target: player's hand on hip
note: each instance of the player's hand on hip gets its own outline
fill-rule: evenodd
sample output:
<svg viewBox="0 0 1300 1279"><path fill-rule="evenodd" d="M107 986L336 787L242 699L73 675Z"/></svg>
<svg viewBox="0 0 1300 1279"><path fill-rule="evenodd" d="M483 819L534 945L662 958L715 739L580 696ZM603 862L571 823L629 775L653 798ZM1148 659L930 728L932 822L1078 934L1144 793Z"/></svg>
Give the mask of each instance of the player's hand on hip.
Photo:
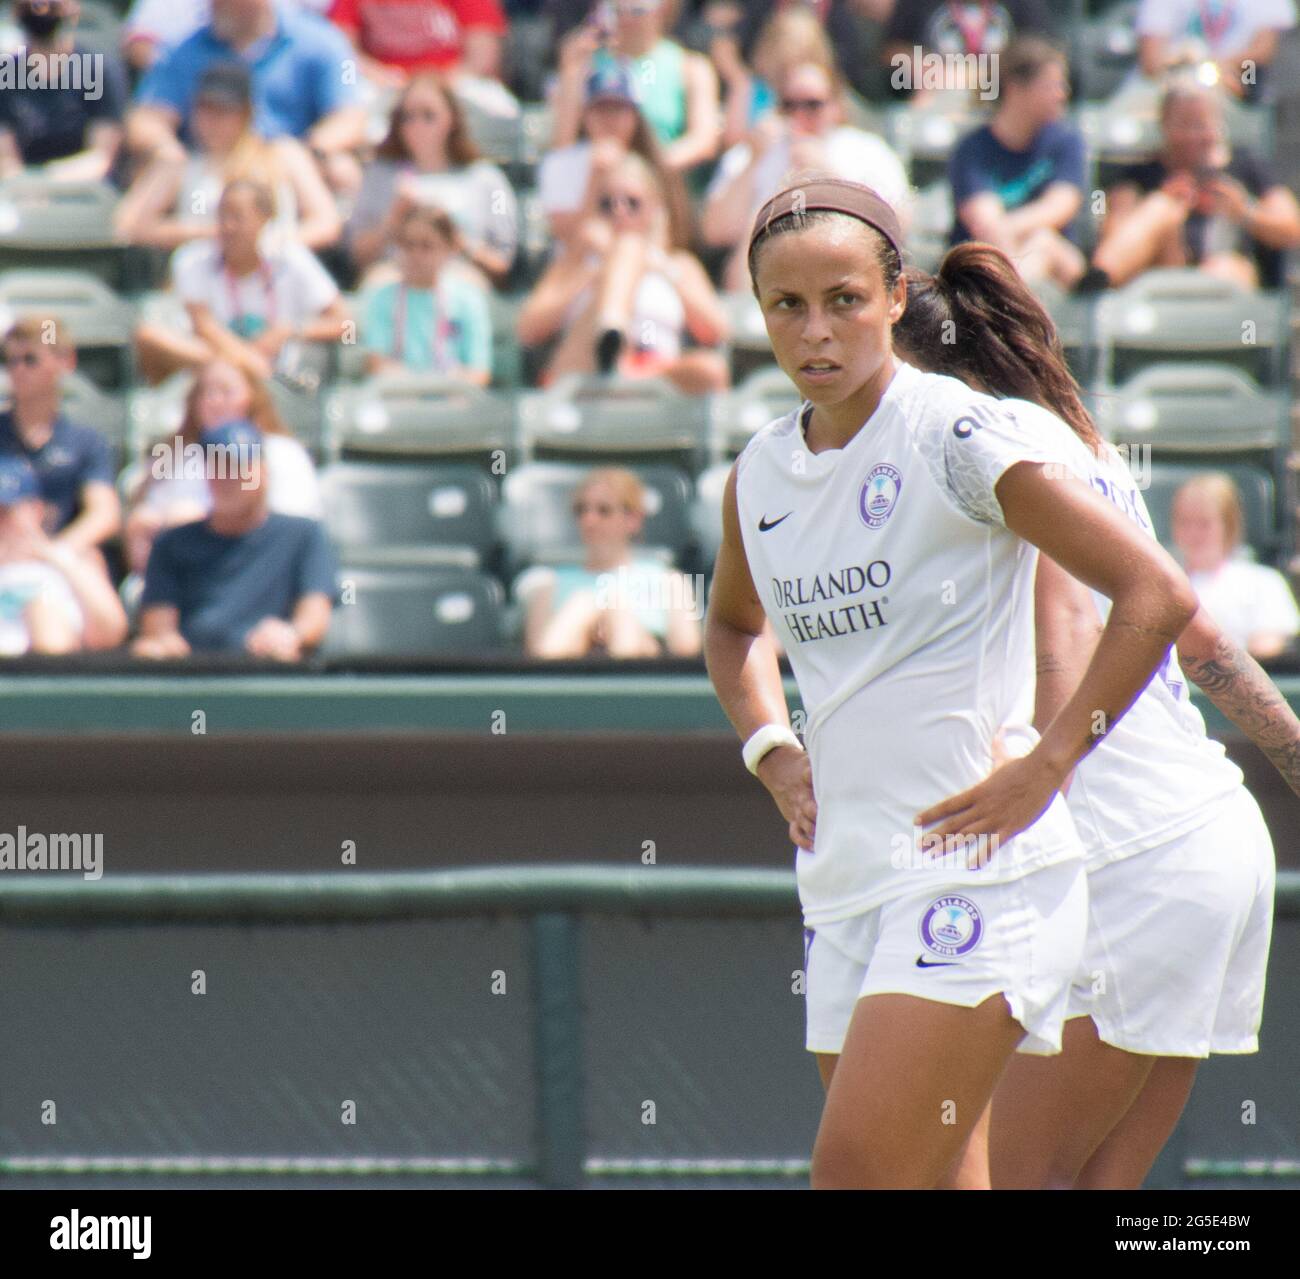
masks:
<svg viewBox="0 0 1300 1279"><path fill-rule="evenodd" d="M795 845L813 852L817 806L814 796L810 761L806 752L787 745L777 747L766 754L757 765L757 775L772 795L780 811L789 823L790 836Z"/></svg>
<svg viewBox="0 0 1300 1279"><path fill-rule="evenodd" d="M1008 840L1034 823L1049 806L1061 783L1060 775L1032 752L1024 757L1007 758L999 763L996 756L994 771L980 783L933 806L916 816L916 824L923 828L938 822L936 829L924 833L922 839L927 842L969 840L972 846L969 865L983 868L1002 841Z"/></svg>

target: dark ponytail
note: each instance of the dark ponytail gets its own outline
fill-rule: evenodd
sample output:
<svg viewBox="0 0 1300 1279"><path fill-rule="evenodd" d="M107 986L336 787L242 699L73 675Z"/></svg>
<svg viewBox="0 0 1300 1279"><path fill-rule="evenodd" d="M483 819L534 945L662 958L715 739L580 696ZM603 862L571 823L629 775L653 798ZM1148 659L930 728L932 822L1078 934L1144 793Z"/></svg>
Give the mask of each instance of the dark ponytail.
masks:
<svg viewBox="0 0 1300 1279"><path fill-rule="evenodd" d="M1064 420L1093 453L1098 453L1102 440L1082 401L1078 384L1068 369L1055 325L1004 253L988 244L968 241L949 249L934 277L912 266L904 272L909 291L905 313L893 328L893 341L927 370L964 380L975 379L996 397L1024 399L1039 404Z"/></svg>

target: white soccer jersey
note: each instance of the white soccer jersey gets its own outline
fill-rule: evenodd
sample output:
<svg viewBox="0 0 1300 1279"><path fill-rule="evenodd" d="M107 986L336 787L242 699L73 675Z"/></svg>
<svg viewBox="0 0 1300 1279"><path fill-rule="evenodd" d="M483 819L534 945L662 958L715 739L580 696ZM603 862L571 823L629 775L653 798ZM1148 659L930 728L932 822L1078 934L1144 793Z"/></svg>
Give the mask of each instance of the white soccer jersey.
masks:
<svg viewBox="0 0 1300 1279"><path fill-rule="evenodd" d="M1135 703L1077 768L1067 799L1091 867L1166 843L1210 821L1243 781L1241 770L1226 757L1223 745L1207 737L1204 719L1191 701L1187 682L1172 647L1164 662ZM1099 459L1074 435L1068 459L1074 473L1112 503L1154 539L1154 528L1131 467L1109 443ZM1061 420L1041 406L1018 399L1004 401L1019 420L1034 429L1059 433ZM1111 600L1094 590L1093 597L1103 622L1110 614Z"/></svg>
<svg viewBox="0 0 1300 1279"><path fill-rule="evenodd" d="M1026 431L1000 402L957 381L900 364L875 412L845 448L810 454L801 433L806 405L760 430L736 464L738 510L749 567L768 616L788 652L802 697L818 813L814 851L797 850L796 866L805 919L810 926L849 917L926 883L1001 881L1083 854L1063 799L1058 795L1038 822L998 849L984 869L920 863L913 820L917 813L989 775L993 734L1005 725L1034 741L1031 725L1035 677L1033 593L1037 551L1006 529L993 485L1016 461L1062 462L1070 433L1062 423L1056 436Z"/></svg>

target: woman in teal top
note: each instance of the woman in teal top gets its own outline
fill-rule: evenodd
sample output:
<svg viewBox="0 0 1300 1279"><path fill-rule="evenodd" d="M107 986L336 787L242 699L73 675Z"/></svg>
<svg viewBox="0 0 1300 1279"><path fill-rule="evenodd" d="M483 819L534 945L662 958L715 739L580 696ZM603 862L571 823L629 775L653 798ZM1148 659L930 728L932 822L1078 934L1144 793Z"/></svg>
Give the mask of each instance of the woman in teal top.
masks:
<svg viewBox="0 0 1300 1279"><path fill-rule="evenodd" d="M702 585L650 557L634 555L633 541L641 531L646 509L644 488L635 473L619 468L599 468L588 473L573 494L573 510L585 552L582 563L528 568L517 580L513 591L525 609L524 648L531 657L574 658L601 651L612 657L696 656L701 650Z"/></svg>
<svg viewBox="0 0 1300 1279"><path fill-rule="evenodd" d="M665 163L680 172L715 157L720 141L718 78L708 58L684 48L663 34L667 15L661 0L613 0L607 19L600 13L608 6L597 6L592 18L565 37L560 49L558 79L553 102L552 148L565 147L577 141L588 75L615 67L623 68L636 85L637 103L663 147Z"/></svg>

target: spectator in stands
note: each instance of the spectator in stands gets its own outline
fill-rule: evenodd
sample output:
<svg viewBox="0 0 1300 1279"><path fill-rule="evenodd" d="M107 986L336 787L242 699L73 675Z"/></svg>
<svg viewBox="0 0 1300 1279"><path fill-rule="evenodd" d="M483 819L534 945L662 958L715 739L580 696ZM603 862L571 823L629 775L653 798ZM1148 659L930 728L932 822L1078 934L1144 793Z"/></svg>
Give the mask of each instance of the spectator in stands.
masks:
<svg viewBox="0 0 1300 1279"><path fill-rule="evenodd" d="M787 66L779 81L778 111L761 117L746 140L724 154L707 194L700 223L704 242L719 247L736 246L723 276L727 291L746 291L748 274L744 248L753 219L764 202L782 188L784 177L792 171L813 169L870 185L899 212L901 222L907 225L911 186L903 163L884 140L866 131L845 125L842 92L831 69L813 62Z"/></svg>
<svg viewBox="0 0 1300 1279"><path fill-rule="evenodd" d="M366 167L361 189L345 231L354 262L362 270L372 267L395 242L397 229L409 211L420 204L430 204L448 211L458 226L467 261L492 283L500 283L512 267L518 244L518 212L516 195L501 169L482 158L469 137L462 108L439 74L426 72L413 77L394 105L386 138L378 145L374 162Z"/></svg>
<svg viewBox="0 0 1300 1279"><path fill-rule="evenodd" d="M10 657L27 653L58 654L79 650L116 647L127 638L126 616L108 577L102 554L94 547L76 548L49 537L43 526L44 507L39 481L29 462L18 456L0 455L0 656Z"/></svg>
<svg viewBox="0 0 1300 1279"><path fill-rule="evenodd" d="M76 357L72 334L64 323L45 317L22 317L10 327L3 340L4 360L10 383L10 408L0 413L0 456L16 456L28 461L37 475L45 508L46 530L62 545L77 552L100 545L117 534L122 518L115 485L115 465L107 442L93 429L72 424L61 411L61 378L75 368Z"/></svg>
<svg viewBox="0 0 1300 1279"><path fill-rule="evenodd" d="M1054 33L1048 0L894 0L885 22L882 44L882 58L890 70L890 89L918 104L935 99L942 92L925 87L924 67L917 63L916 53L946 55L1000 55L1009 50L1014 37L1027 36L1051 37ZM969 93L970 83L945 84L944 89Z"/></svg>
<svg viewBox="0 0 1300 1279"><path fill-rule="evenodd" d="M1202 0L1141 0L1136 21L1141 72L1156 80L1172 67L1189 62L1212 61L1218 73L1218 84L1236 97L1255 100L1267 78L1267 69L1276 56L1280 36L1297 24L1294 0L1222 0L1212 4Z"/></svg>
<svg viewBox="0 0 1300 1279"><path fill-rule="evenodd" d="M602 178L597 199L598 214L548 268L527 299L518 317L518 336L526 346L538 345L562 334L543 379L548 382L567 373L617 372L624 376L663 376L688 393L710 393L727 385L727 363L719 350L683 348L688 335L707 349L726 339L726 321L722 306L701 264L688 251L671 248L665 205L651 169L642 158L629 152Z"/></svg>
<svg viewBox="0 0 1300 1279"><path fill-rule="evenodd" d="M1243 521L1239 494L1230 476L1212 471L1190 480L1175 493L1172 509L1172 537L1201 604L1230 638L1260 659L1278 655L1300 632L1300 611L1284 576L1275 569L1249 561L1240 555Z"/></svg>
<svg viewBox="0 0 1300 1279"><path fill-rule="evenodd" d="M201 76L195 96L192 120L193 147L184 160L160 153L139 176L119 204L114 220L118 236L129 243L167 249L215 235L217 205L224 185L238 178L248 178L270 187L275 194L277 212L273 229L280 244L297 241L314 250L329 246L338 240L342 226L334 199L306 149L288 135L267 142L252 129L251 76L242 62L211 65Z"/></svg>
<svg viewBox="0 0 1300 1279"><path fill-rule="evenodd" d="M443 375L486 387L490 381L492 336L486 296L474 282L444 269L460 247L458 233L447 213L427 205L410 208L397 232L401 280L377 288L365 303L361 324L361 342L367 353L367 369L370 374L406 370Z"/></svg>
<svg viewBox="0 0 1300 1279"><path fill-rule="evenodd" d="M78 0L15 0L14 13L24 37L24 45L0 58L0 181L29 168L56 180L95 182L106 178L114 165L123 139L122 121L130 92L125 68L117 56L92 54L75 38Z"/></svg>
<svg viewBox="0 0 1300 1279"><path fill-rule="evenodd" d="M1014 41L1000 57L1000 98L994 117L961 140L950 159L948 177L954 193L955 224L950 237L952 244L971 239L988 242L1007 253L1030 284L1049 279L1067 290L1083 277L1087 263L1073 240L1072 224L1082 204L1085 175L1085 146L1081 133L1063 118L1069 94L1065 57L1054 45L1033 36Z"/></svg>
<svg viewBox="0 0 1300 1279"><path fill-rule="evenodd" d="M1231 148L1224 125L1219 91L1186 82L1167 89L1160 108L1163 149L1151 160L1125 168L1107 193L1106 216L1093 260L1095 287L1121 286L1152 267L1191 266L1246 287L1279 288L1283 282L1283 253L1300 244L1300 206L1291 190L1277 179L1268 165L1247 149Z"/></svg>
<svg viewBox="0 0 1300 1279"><path fill-rule="evenodd" d="M753 43L749 64L745 61L741 34L745 19L712 32L709 47L710 55L725 90L723 144L729 148L745 141L759 120L777 108L778 91L775 87L788 66L811 63L830 69L836 66L835 54L824 27L813 9L800 5L775 9Z"/></svg>
<svg viewBox="0 0 1300 1279"><path fill-rule="evenodd" d="M122 34L123 55L132 69L139 73L147 71L160 58L208 23L211 15L211 0L134 0L125 18Z"/></svg>
<svg viewBox="0 0 1300 1279"><path fill-rule="evenodd" d="M545 659L577 658L599 651L616 658L697 655L701 648L700 618L704 607L689 578L652 558L634 555L634 542L641 532L646 512L645 489L634 472L616 468L601 468L588 473L573 495L573 512L586 553L583 564L533 567L516 579L515 594L525 608L524 644L527 655Z"/></svg>
<svg viewBox="0 0 1300 1279"><path fill-rule="evenodd" d="M195 94L203 71L214 63L244 60L251 69L257 133L270 139L288 135L303 141L324 162L347 155L364 142L366 120L354 75L348 71L355 56L345 36L324 19L300 7L271 0L212 0L211 20L155 64L138 87L137 104L127 117L127 143L133 153L149 158L159 151L182 157L181 142L190 143Z"/></svg>
<svg viewBox="0 0 1300 1279"><path fill-rule="evenodd" d="M501 42L507 23L497 0L334 0L329 10L330 20L347 34L358 51L362 74L379 86L400 88L411 74L423 70L436 70L450 75L461 69L471 75L495 80L501 73Z"/></svg>
<svg viewBox="0 0 1300 1279"><path fill-rule="evenodd" d="M217 359L200 368L186 397L184 415L178 432L150 446L131 500L124 537L126 565L135 580L124 585L123 594L130 599L141 582L154 540L162 529L204 518L211 511L211 498L203 467L199 462L204 432L236 422L249 422L261 433L270 511L320 520L324 511L315 467L307 450L285 427L264 384L230 362Z"/></svg>
<svg viewBox="0 0 1300 1279"><path fill-rule="evenodd" d="M349 319L338 288L311 251L294 242L264 251L261 234L275 214L274 198L267 187L247 179L238 179L226 186L218 205L216 238L186 244L173 255L171 266L172 290L185 307L193 331L186 333L158 323L143 323L136 331L136 345L141 370L148 380L157 382L178 369L198 367L219 356L232 361L256 377L295 376L310 357L303 343L334 343L342 337Z"/></svg>
<svg viewBox="0 0 1300 1279"><path fill-rule="evenodd" d="M636 103L631 77L623 67L610 67L593 73L589 79L579 142L545 153L538 170L539 197L558 251L596 214L597 191L605 173L628 151L641 156L654 171L665 194L670 225L670 241L676 248L689 243L690 207L680 174L665 167L660 146Z"/></svg>
<svg viewBox="0 0 1300 1279"><path fill-rule="evenodd" d="M665 163L675 170L686 170L717 155L720 131L717 77L708 59L665 37L665 8L660 0L613 0L612 11L607 4L593 4L589 20L565 37L560 50L559 71L554 98L552 146L565 147L578 139L585 87L592 71L619 64L629 71L636 86L640 108L664 149Z"/></svg>
<svg viewBox="0 0 1300 1279"><path fill-rule="evenodd" d="M139 635L132 648L136 656L161 658L185 656L192 651L244 652L294 662L319 645L326 632L336 591L334 557L320 522L269 510L260 432L247 422L237 421L204 432L205 468L212 502L207 518L161 531L150 552L142 596Z"/></svg>

